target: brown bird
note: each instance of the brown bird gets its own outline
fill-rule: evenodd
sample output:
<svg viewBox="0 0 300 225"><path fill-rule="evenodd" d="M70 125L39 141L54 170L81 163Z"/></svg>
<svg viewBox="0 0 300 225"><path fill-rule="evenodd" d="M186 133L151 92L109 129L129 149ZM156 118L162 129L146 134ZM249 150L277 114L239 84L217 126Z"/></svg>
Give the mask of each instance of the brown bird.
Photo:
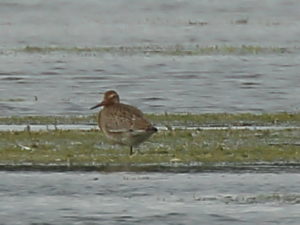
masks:
<svg viewBox="0 0 300 225"><path fill-rule="evenodd" d="M128 105L120 103L120 99L118 93L112 90L108 90L110 91L105 92L103 101L100 103L90 108L93 109L103 106L103 109L99 112L98 119L98 127L102 130L106 137L115 143L130 146L130 156L133 152L133 147L135 147L149 138L153 133L157 132L157 128L156 128L144 117L142 112L138 109L133 106Z"/></svg>

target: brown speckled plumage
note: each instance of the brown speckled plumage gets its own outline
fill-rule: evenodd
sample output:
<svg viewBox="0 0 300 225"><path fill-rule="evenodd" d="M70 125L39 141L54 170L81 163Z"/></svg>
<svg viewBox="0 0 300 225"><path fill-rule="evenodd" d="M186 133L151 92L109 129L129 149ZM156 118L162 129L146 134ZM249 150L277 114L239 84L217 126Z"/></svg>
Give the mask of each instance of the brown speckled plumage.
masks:
<svg viewBox="0 0 300 225"><path fill-rule="evenodd" d="M103 101L99 104L91 108L92 109L102 106L104 108L99 112L98 119L98 124L100 128L108 139L109 139L116 143L130 146L130 154L132 154L132 148L138 145L148 139L151 135L158 130L144 117L142 112L138 109L132 106L125 104L120 103L119 97L116 92L111 90L105 93Z"/></svg>

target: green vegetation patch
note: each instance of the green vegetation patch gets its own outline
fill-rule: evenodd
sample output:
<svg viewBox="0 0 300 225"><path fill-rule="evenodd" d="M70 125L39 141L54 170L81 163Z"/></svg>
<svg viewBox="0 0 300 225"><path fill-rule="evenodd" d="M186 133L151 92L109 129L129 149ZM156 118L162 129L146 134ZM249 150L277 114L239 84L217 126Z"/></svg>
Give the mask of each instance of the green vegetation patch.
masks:
<svg viewBox="0 0 300 225"><path fill-rule="evenodd" d="M0 117L0 124L11 125L42 125L40 124L47 125L70 124L95 124L96 122L96 118L95 114L90 116L18 116L4 117Z"/></svg>
<svg viewBox="0 0 300 225"><path fill-rule="evenodd" d="M2 99L0 97L0 102L23 102L26 100L22 98L16 98Z"/></svg>
<svg viewBox="0 0 300 225"><path fill-rule="evenodd" d="M268 126L272 125L291 126L300 126L300 113L292 113L282 112L280 113L275 113L253 114L249 113L233 114L224 113L196 114L192 114L188 113L184 114L146 114L147 118L157 125L165 126L169 127L178 126L230 126ZM44 124L48 125L59 124L96 124L97 114L98 113L87 116L27 116L21 117L17 116L7 117L0 117L0 124L16 124L14 125L23 124Z"/></svg>
<svg viewBox="0 0 300 225"><path fill-rule="evenodd" d="M218 113L196 114L169 114L167 113L159 115L155 114L151 114L147 115L148 118L158 124L186 126L269 126L274 125L289 126L300 126L300 113L293 113L281 112L279 113L266 113L260 114L242 113L238 114Z"/></svg>
<svg viewBox="0 0 300 225"><path fill-rule="evenodd" d="M136 152L133 156L129 156L129 148L125 146L112 145L108 143L101 132L97 130L81 131L83 130L66 130L44 131L32 132L28 131L14 132L5 131L0 133L0 165L42 165L46 166L57 165L77 166L82 167L93 166L136 165L142 165L153 164L158 165L171 164L173 165L178 164L191 165L194 163L208 164L213 163L233 163L270 162L300 162L300 129L272 130L261 131L249 130L178 130L160 131L156 134L147 142L136 148Z"/></svg>

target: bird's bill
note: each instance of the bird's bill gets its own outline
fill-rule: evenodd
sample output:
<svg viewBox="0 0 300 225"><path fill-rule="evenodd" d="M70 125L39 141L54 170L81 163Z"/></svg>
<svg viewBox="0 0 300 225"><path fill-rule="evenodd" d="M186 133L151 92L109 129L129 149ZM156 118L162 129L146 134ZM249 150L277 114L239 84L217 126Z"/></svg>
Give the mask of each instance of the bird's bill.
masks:
<svg viewBox="0 0 300 225"><path fill-rule="evenodd" d="M102 106L104 105L104 102L102 102L90 108L91 110Z"/></svg>

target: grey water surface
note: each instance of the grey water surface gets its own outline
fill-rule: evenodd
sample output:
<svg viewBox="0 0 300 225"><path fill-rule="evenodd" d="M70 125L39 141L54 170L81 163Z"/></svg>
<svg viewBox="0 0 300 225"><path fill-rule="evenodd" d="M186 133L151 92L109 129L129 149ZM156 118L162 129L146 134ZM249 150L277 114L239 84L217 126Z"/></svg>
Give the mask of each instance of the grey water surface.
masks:
<svg viewBox="0 0 300 225"><path fill-rule="evenodd" d="M298 225L300 220L300 174L284 172L275 174L269 173L224 173L220 172L212 173L122 173L70 172L66 173L54 172L43 173L39 172L2 172L0 174L0 196L1 200L0 209L0 224L22 225L33 224L128 224L236 224L269 224Z"/></svg>
<svg viewBox="0 0 300 225"><path fill-rule="evenodd" d="M92 114L89 108L99 101L105 91L109 89L116 89L124 102L132 104L149 113L180 112L200 113L207 112L250 112L254 113L286 111L291 112L299 111L300 79L300 50L299 46L300 26L300 3L296 0L263 1L255 0L205 1L185 0L150 1L146 0L122 1L89 0L85 1L74 0L70 1L64 0L43 1L39 0L1 0L0 5L0 116L23 115L49 115ZM187 54L186 50L204 49L216 46L215 52L201 52L197 54ZM168 53L168 47L177 51ZM162 53L156 54L158 48Z"/></svg>

